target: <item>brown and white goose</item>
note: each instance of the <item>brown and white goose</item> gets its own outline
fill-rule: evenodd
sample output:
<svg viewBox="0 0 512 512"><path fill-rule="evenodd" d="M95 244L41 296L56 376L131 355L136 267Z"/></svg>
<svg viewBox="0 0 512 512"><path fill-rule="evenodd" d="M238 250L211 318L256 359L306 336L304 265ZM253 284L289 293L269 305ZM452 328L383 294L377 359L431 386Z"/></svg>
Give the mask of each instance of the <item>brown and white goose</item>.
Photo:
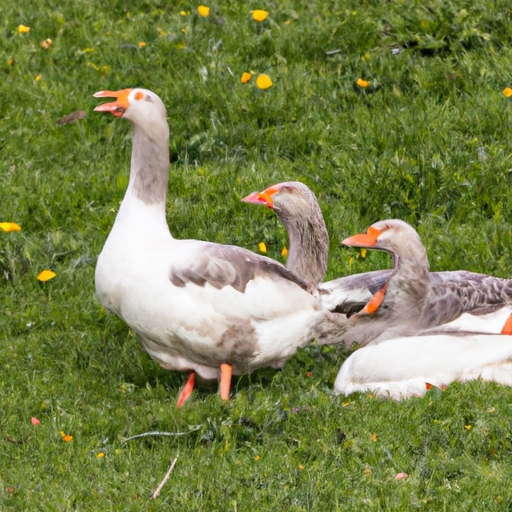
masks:
<svg viewBox="0 0 512 512"><path fill-rule="evenodd" d="M350 339L364 344L402 336L411 336L420 332L432 332L437 328L445 332L449 331L478 333L509 334L510 328L509 318L512 311L512 281L465 271L431 273L425 248L413 227L401 220L392 219L378 222L368 228L367 233L355 235L341 242L346 245L386 251L392 255L394 263L393 273L380 291L376 293L363 310L351 317Z"/></svg>
<svg viewBox="0 0 512 512"><path fill-rule="evenodd" d="M331 311L350 315L361 310L377 291L381 289L391 275L391 270L376 271L344 277L323 283L327 268L329 244L329 237L319 204L313 192L304 183L293 181L275 184L261 192L253 192L241 200L245 202L258 205L265 205L275 212L287 231L289 242L289 251L286 262L286 268L305 281L310 290L318 289L323 306Z"/></svg>
<svg viewBox="0 0 512 512"><path fill-rule="evenodd" d="M169 167L168 149L169 133L165 107L159 97L149 90L137 88L118 91L100 91L95 97L116 99L96 107L96 111L107 112L130 121L133 127L133 144L129 184L111 231L97 262L95 277L97 294L102 305L123 319L136 333L150 356L165 368L190 372L189 379L178 401L180 406L192 392L195 372L207 379L220 378L221 397L228 400L231 374L243 374L265 366L280 367L301 347L314 338L331 337L338 329L337 323L344 318L326 310L304 282L279 263L241 248L195 240L179 240L172 237L166 221L166 201Z"/></svg>
<svg viewBox="0 0 512 512"><path fill-rule="evenodd" d="M287 268L308 282L309 287L317 285L323 306L332 311L353 315L339 334L348 346L355 341L363 345L399 336L409 336L424 330L442 326L443 331L466 331L480 333L501 333L512 310L512 281L465 271L430 272L425 249L414 229L402 221L384 221L388 235L382 235L377 245L373 237L381 223L374 224L367 233L346 239L344 244L385 250L391 254L395 266L394 270L377 271L340 278L319 285L325 274L328 254L328 236L319 206L315 196L306 185L298 182L286 182L272 186L261 192L255 192L244 198L245 202L265 205L274 210L287 230L290 242Z"/></svg>

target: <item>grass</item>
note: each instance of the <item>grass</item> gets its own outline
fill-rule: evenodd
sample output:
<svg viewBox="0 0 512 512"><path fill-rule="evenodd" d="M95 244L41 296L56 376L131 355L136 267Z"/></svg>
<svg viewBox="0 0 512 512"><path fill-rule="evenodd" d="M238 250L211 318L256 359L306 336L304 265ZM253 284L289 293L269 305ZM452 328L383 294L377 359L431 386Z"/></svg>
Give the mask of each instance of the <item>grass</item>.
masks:
<svg viewBox="0 0 512 512"><path fill-rule="evenodd" d="M60 1L4 0L0 6L0 221L15 221L23 227L22 233L0 233L0 290L3 305L0 320L0 509L5 510L329 510L508 510L512 505L512 419L509 389L479 382L452 385L444 393L432 390L423 398L395 404L362 394L339 400L331 395L333 380L347 353L337 348L307 347L280 371L262 370L234 381L235 399L221 404L214 386L202 383L186 407L176 412L173 405L184 377L153 364L126 325L102 309L94 297L94 266L126 187L131 145L130 124L93 113L96 90L143 86L158 92L167 106L172 134L168 219L173 235L237 244L258 251L258 242L265 241L270 255L278 260L287 235L269 211L240 203L241 197L280 181L296 179L307 183L319 197L332 240L328 278L388 266L386 255L339 249L339 241L379 219L398 217L415 224L425 242L433 270L467 269L502 276L512 275L510 102L503 95L512 67L512 14L509 1L414 0L250 3L221 0L212 5L209 18L198 17L195 4L154 0ZM239 82L243 72L268 73L275 85L265 92ZM148 499L177 455L176 467L157 501ZM127 436L155 430L185 434L177 437L145 437L122 443ZM56 121L79 109L88 113L83 120L60 127ZM251 20L250 9L268 9L270 17L261 24ZM53 281L38 283L35 277L45 267L58 273ZM358 77L371 82L366 90L355 85ZM30 33L16 34L19 24L30 27ZM396 473L408 472L408 479L395 482ZM49 50L39 45L47 38L53 39ZM74 437L63 443L59 430ZM31 425L30 417L40 418L41 426Z"/></svg>

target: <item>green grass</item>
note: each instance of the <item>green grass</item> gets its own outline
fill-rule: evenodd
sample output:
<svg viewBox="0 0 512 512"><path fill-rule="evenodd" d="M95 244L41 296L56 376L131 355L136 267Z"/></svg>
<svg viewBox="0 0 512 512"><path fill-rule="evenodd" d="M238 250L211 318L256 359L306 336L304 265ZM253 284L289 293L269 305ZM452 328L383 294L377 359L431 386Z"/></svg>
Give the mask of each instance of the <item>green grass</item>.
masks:
<svg viewBox="0 0 512 512"><path fill-rule="evenodd" d="M332 240L328 278L390 265L385 255L371 252L363 259L357 251L339 248L340 240L379 219L398 217L415 224L425 242L433 270L467 269L502 276L512 276L511 105L501 91L512 84L512 11L509 0L348 1L215 2L208 18L198 17L195 4L154 0L54 1L3 0L0 6L0 220L20 223L22 233L0 233L0 510L207 510L509 510L512 505L512 411L510 389L474 381L402 403L375 400L366 394L338 400L330 394L335 376L347 354L340 349L311 346L297 354L282 371L263 370L234 381L235 397L222 404L214 386L202 383L182 411L173 407L184 376L158 368L124 324L101 308L94 296L94 266L126 187L131 145L130 124L94 112L96 90L143 86L156 91L167 105L172 134L168 219L173 235L240 245L255 250L265 240L270 255L278 260L287 235L273 214L241 203L239 198L280 181L296 179L307 183L319 197ZM265 92L239 82L242 72L269 73L275 85ZM124 437L154 430L187 433L177 437L145 437L122 443ZM148 499L177 455L176 467L157 501ZM61 127L55 122L78 109L88 112L84 120ZM268 9L270 18L259 25L250 18L250 9ZM42 285L35 277L44 268L54 269L58 277ZM354 84L359 77L371 81L365 91ZM20 23L31 28L29 34L15 34ZM62 442L59 430L73 436L71 443ZM404 470L410 477L396 482L394 476ZM53 40L49 50L39 46L47 37ZM40 427L30 424L32 415L41 419Z"/></svg>

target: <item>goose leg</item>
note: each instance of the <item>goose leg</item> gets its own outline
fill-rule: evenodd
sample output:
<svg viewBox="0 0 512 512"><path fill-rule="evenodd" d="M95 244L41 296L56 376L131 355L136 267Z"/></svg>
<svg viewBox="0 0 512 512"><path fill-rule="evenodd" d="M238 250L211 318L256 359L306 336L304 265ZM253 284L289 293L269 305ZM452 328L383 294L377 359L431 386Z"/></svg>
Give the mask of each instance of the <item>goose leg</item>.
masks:
<svg viewBox="0 0 512 512"><path fill-rule="evenodd" d="M230 387L232 374L232 366L225 363L220 366L221 373L220 382L220 392L222 400L229 400Z"/></svg>
<svg viewBox="0 0 512 512"><path fill-rule="evenodd" d="M189 375L186 383L183 388L179 396L176 406L176 408L180 408L191 395L193 391L195 383L195 372L190 370Z"/></svg>

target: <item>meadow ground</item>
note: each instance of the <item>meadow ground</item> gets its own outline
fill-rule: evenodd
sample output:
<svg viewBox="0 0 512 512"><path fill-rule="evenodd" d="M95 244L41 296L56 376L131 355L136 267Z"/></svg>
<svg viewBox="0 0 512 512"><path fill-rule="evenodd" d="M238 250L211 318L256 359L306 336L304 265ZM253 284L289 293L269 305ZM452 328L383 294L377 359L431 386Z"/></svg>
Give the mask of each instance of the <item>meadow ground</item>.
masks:
<svg viewBox="0 0 512 512"><path fill-rule="evenodd" d="M348 354L341 349L312 346L299 352L281 371L263 370L234 381L234 399L222 404L214 386L203 383L181 411L173 406L185 376L163 370L151 361L127 326L101 308L94 296L94 266L127 185L131 144L130 124L93 112L95 91L142 85L159 93L167 107L172 134L168 218L173 235L240 245L256 251L264 241L270 256L280 259L287 235L271 211L241 203L239 198L283 180L300 180L310 186L319 198L331 237L328 278L389 266L387 255L340 248L339 241L379 219L398 217L415 225L425 241L433 270L467 269L505 277L512 275L511 104L502 91L512 84L512 12L509 0L389 0L214 2L207 17L199 16L196 3L149 0L1 0L0 11L0 221L18 222L23 231L0 234L0 510L60 511L223 510L509 510L512 505L512 390L478 382L428 392L424 398L399 403L377 400L368 395L334 398L331 391L337 370ZM176 456L175 469L156 501L148 499ZM262 91L254 84L259 73L269 74L274 86ZM181 435L144 437L122 442L128 436L157 430ZM42 284L35 278L43 268L53 270L57 277ZM70 124L58 122L79 109L87 116ZM270 15L260 23L251 18L252 9L265 9ZM249 83L241 84L241 74L254 72ZM410 476L395 481L401 471Z"/></svg>

